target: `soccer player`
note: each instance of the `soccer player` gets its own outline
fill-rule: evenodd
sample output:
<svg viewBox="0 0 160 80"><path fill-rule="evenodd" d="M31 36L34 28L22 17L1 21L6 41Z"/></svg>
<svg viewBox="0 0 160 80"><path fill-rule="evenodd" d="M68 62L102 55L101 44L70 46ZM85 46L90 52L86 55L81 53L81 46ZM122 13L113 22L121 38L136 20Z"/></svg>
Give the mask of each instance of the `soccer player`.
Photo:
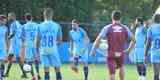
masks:
<svg viewBox="0 0 160 80"><path fill-rule="evenodd" d="M80 23L76 20L74 20L76 19L72 20L72 31L71 29L69 33L70 37L70 49L69 47L70 51L71 56L72 54L73 59L73 63L71 67L73 71L74 70L77 74L78 73L78 69L79 59L83 59L82 60L84 64L84 69L83 67L84 71L84 76L85 76L84 80L88 80L88 49L89 39L87 35L87 34L84 29L80 27Z"/></svg>
<svg viewBox="0 0 160 80"><path fill-rule="evenodd" d="M4 62L6 61L7 55L7 27L5 26L6 22L7 21L6 16L2 15L0 15L0 39L1 37L0 44L1 44L0 49L0 80L3 80L3 78L2 78L4 74L5 67L5 63Z"/></svg>
<svg viewBox="0 0 160 80"><path fill-rule="evenodd" d="M8 21L10 22L9 29L10 29L9 32L10 32L8 37L10 46L9 49L8 61L9 61L5 75L6 78L8 75L13 62L18 61L20 67L23 74L22 77L26 78L26 75L23 69L23 65L20 63L20 59L19 55L20 51L21 47L20 49L21 44L20 35L21 31L21 27L22 25L16 20L16 16L14 12L10 12L9 14L8 12Z"/></svg>
<svg viewBox="0 0 160 80"><path fill-rule="evenodd" d="M112 23L104 27L97 38L96 39L91 50L91 55L94 56L95 56L96 48L97 48L99 44L101 39L107 39L108 43L108 56L106 58L108 62L109 73L110 75L110 80L115 80L115 75L116 69L120 69L119 74L120 80L124 80L124 74L125 76L124 70L124 66L125 52L130 52L131 49L133 45L134 39L135 41L134 37L128 27L122 24L121 25L120 19L121 21L121 12L119 11L113 11L112 14ZM127 39L130 39L131 41L129 48L125 50L124 45L125 47L125 41L126 43Z"/></svg>
<svg viewBox="0 0 160 80"><path fill-rule="evenodd" d="M32 21L32 17L33 18L31 14L30 13L26 13L25 16L26 24L23 25L21 37L22 41L22 48L26 51L24 51L25 53L21 55L25 55L25 63L29 64L30 66L31 64L31 73L34 79L35 77L33 69L33 63L35 63L36 70L38 74L38 78L40 78L39 73L39 60L38 60L40 56L39 57L39 53L36 52L36 47L34 43L36 36L38 25L38 24Z"/></svg>
<svg viewBox="0 0 160 80"><path fill-rule="evenodd" d="M53 10L50 8L45 8L43 14L44 18L44 22L41 23L38 28L38 35L36 41L36 45L38 49L39 46L40 57L41 55L41 61L44 66L45 78L45 80L52 80L54 79L50 79L49 70L50 67L54 67L56 74L56 80L62 80L61 71L60 72L61 63L58 50L58 45L62 40L62 34L60 25L52 20L53 16Z"/></svg>
<svg viewBox="0 0 160 80"><path fill-rule="evenodd" d="M154 79L152 80L160 80L159 76L160 74L160 14L155 14L153 18L154 22L154 24L153 22L149 28L148 27L147 36L146 48L145 53L146 58L147 60L148 52L151 46L151 52L150 50L151 54L151 61L153 65L154 77Z"/></svg>
<svg viewBox="0 0 160 80"><path fill-rule="evenodd" d="M139 75L139 80L146 80L146 72L145 57L144 53L145 49L144 51L145 47L146 37L147 29L148 28L144 27L144 22L142 18L143 17L137 17L135 21L135 26L136 24L135 28L136 26L135 35L135 45L134 49L135 47L134 52L134 61L137 65L137 71Z"/></svg>

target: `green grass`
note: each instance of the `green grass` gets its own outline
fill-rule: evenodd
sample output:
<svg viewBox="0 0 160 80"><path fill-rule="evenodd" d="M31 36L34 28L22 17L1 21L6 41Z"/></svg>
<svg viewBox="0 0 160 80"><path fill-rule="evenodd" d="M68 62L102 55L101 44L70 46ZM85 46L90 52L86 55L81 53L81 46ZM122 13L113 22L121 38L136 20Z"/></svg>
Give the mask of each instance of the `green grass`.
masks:
<svg viewBox="0 0 160 80"><path fill-rule="evenodd" d="M92 64L88 67L90 67L89 74L89 80L109 80L108 75L108 70L106 69L106 65L104 64ZM75 74L75 73L71 71L70 66L67 64L63 64L61 71L62 71L63 79L64 80L83 80L83 71L82 73L83 69L81 64L80 68L80 72L79 74ZM124 66L126 67L125 73L126 72L125 80L138 80L138 76L136 70L136 66L134 65L128 65ZM21 74L21 72L19 67L17 64L13 66L11 70L8 78L4 79L7 80L31 80L31 78L25 79L20 78ZM151 66L148 66L147 73L147 80L152 80L153 74ZM50 71L52 72L50 74L52 79L50 80L55 80L55 77L54 70L52 67ZM43 70L41 67L41 77L43 77L44 73L43 75ZM117 70L116 76L116 80L119 80L118 76L118 72ZM28 74L29 77L32 77L30 76L32 75ZM44 80L43 78L42 80Z"/></svg>

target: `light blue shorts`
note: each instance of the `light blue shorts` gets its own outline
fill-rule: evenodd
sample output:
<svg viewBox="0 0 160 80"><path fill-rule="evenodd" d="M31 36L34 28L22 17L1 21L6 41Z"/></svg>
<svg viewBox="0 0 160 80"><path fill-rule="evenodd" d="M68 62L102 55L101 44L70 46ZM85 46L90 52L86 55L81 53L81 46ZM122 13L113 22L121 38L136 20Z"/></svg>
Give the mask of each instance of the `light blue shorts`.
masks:
<svg viewBox="0 0 160 80"><path fill-rule="evenodd" d="M151 62L154 63L160 63L160 51L151 51Z"/></svg>
<svg viewBox="0 0 160 80"><path fill-rule="evenodd" d="M26 48L25 53L25 61L28 61L26 62L31 61L35 61L36 60L35 57L36 59L35 53L36 55L36 49L34 48Z"/></svg>
<svg viewBox="0 0 160 80"><path fill-rule="evenodd" d="M46 67L54 67L58 68L62 65L61 64L60 58L58 53L54 53L52 54L43 54L39 55L41 56L41 61L45 68Z"/></svg>
<svg viewBox="0 0 160 80"><path fill-rule="evenodd" d="M134 63L144 63L145 57L144 52L144 48L136 48L132 50L130 55L129 56L130 60Z"/></svg>

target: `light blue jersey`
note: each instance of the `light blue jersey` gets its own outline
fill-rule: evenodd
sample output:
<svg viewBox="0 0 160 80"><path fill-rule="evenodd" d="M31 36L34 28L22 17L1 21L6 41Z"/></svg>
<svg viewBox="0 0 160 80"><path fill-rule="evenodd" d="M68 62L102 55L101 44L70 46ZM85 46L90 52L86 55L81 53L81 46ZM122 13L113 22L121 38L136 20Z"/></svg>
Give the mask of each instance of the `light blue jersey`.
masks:
<svg viewBox="0 0 160 80"><path fill-rule="evenodd" d="M34 22L30 21L27 22L27 23L23 25L21 37L24 41L25 43L25 57L27 61L30 60L34 60L36 55L35 53L36 53L35 47L35 43L34 43L37 32L38 26L38 24Z"/></svg>
<svg viewBox="0 0 160 80"><path fill-rule="evenodd" d="M84 42L85 37L86 33L84 29L80 27L78 27L78 28L74 30L73 28L69 33L71 40L72 42L73 40L73 52L72 50L73 54L75 54L77 56L81 56L81 60L84 62L87 62L88 60L88 46L85 45Z"/></svg>
<svg viewBox="0 0 160 80"><path fill-rule="evenodd" d="M154 63L160 63L160 24L156 24L156 23L152 25L151 26L148 30L147 34L147 38L151 41L151 61Z"/></svg>
<svg viewBox="0 0 160 80"><path fill-rule="evenodd" d="M85 48L84 44L84 40L86 32L81 28L79 26L76 30L72 29L69 33L70 37L73 42L73 53L79 55L81 54L81 50Z"/></svg>
<svg viewBox="0 0 160 80"><path fill-rule="evenodd" d="M57 44L57 38L61 36L62 36L61 28L60 25L55 22L51 21L46 21L42 22L38 28L38 35L40 38L40 52L42 59L42 64L43 62L44 66L48 67L49 66L60 67L61 63L59 57L58 49Z"/></svg>
<svg viewBox="0 0 160 80"><path fill-rule="evenodd" d="M134 54L133 58L134 56L134 62L144 62L145 57L144 56L144 51L146 39L147 32L146 28L142 25L138 27L137 26L135 33L135 38L136 42L135 43Z"/></svg>
<svg viewBox="0 0 160 80"><path fill-rule="evenodd" d="M11 41L9 53L11 53L15 55L17 58L20 51L21 41L20 37L21 35L21 30L22 26L19 22L15 20L15 21L12 22L10 26L10 35L14 35L11 39Z"/></svg>
<svg viewBox="0 0 160 80"><path fill-rule="evenodd" d="M1 44L0 49L0 60L5 58L7 54L6 49L6 34L7 30L6 26L4 26L0 25L0 40L1 38L0 42L0 46Z"/></svg>

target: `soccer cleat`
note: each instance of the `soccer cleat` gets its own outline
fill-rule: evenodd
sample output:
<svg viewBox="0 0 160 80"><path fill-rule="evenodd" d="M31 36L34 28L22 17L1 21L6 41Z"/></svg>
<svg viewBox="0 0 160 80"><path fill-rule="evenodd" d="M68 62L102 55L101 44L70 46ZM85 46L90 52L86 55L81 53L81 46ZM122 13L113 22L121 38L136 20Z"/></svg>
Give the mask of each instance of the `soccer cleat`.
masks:
<svg viewBox="0 0 160 80"><path fill-rule="evenodd" d="M75 72L77 75L79 73L78 68L72 65L71 68L71 70Z"/></svg>
<svg viewBox="0 0 160 80"><path fill-rule="evenodd" d="M9 77L9 75L8 74L4 74L3 77Z"/></svg>

